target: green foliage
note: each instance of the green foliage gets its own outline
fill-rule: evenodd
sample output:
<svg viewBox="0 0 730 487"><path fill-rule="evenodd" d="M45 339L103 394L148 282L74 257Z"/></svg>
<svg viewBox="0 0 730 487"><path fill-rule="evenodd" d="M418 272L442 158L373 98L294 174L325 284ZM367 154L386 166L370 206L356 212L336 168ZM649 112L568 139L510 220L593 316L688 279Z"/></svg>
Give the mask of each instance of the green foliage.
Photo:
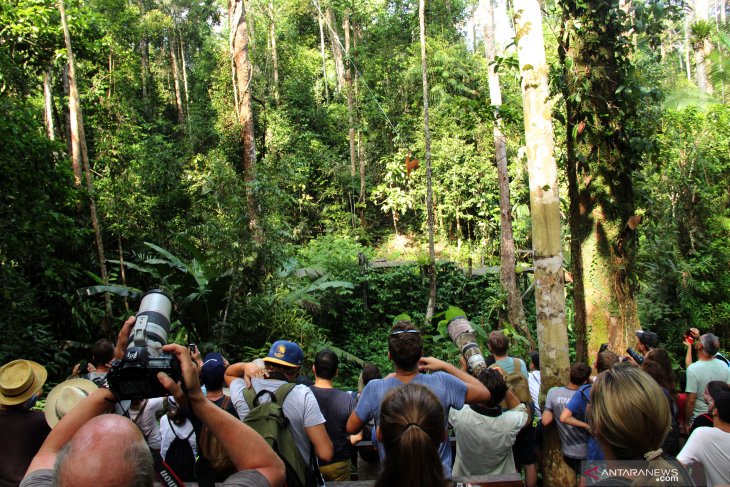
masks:
<svg viewBox="0 0 730 487"><path fill-rule="evenodd" d="M726 189L730 170L730 112L724 105L716 105L703 112L695 108L666 112L659 146L661 163L659 170L647 169L642 173L641 194L647 209L647 228L640 244L639 262L644 276L640 304L642 322L659 330L660 336L677 337L667 341L676 352L682 353L680 336L689 326L712 331L721 336L721 344L728 339L730 315L726 297L730 289L730 275L727 264L730 260L727 220L730 215L730 203Z"/></svg>

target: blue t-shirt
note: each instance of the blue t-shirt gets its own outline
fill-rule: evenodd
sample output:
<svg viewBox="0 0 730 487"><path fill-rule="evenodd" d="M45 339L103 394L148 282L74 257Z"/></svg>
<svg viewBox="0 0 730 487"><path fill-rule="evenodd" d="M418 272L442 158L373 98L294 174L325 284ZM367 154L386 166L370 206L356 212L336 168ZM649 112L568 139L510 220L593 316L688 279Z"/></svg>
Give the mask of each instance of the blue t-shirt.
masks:
<svg viewBox="0 0 730 487"><path fill-rule="evenodd" d="M417 374L410 383L423 385L429 388L439 399L444 409L444 425L448 425L448 416L450 408L459 409L463 407L467 389L466 384L459 379L449 374L441 372L430 374ZM387 392L394 388L404 385L401 381L395 378L371 380L363 390L355 410L356 415L364 424L374 418L377 426L379 422L379 415L380 405ZM446 477L451 479L451 466L452 462L450 445L447 440L439 445L439 453ZM385 457L385 452L382 444L378 444L379 451L381 459Z"/></svg>
<svg viewBox="0 0 730 487"><path fill-rule="evenodd" d="M580 421L587 422L586 410L590 396L592 384L585 384L578 389L578 393L574 394L565 407L570 410L573 416ZM597 440L592 435L588 440L588 449L587 460L604 460L605 458L604 454Z"/></svg>

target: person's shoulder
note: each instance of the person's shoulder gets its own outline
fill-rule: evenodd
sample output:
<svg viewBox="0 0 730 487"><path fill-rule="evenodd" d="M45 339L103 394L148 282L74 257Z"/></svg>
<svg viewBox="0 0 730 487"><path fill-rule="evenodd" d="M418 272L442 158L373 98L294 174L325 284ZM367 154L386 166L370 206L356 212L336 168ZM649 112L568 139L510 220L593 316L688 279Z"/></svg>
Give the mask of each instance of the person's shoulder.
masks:
<svg viewBox="0 0 730 487"><path fill-rule="evenodd" d="M313 390L309 386L302 384L294 384L290 391L292 397L306 398L310 398L316 400ZM285 383L276 386L275 390L277 391L287 384Z"/></svg>
<svg viewBox="0 0 730 487"><path fill-rule="evenodd" d="M691 436L695 436L698 438L712 438L712 442L719 440L725 442L730 442L730 432L726 432L720 429L713 426L700 426L696 428L692 431Z"/></svg>
<svg viewBox="0 0 730 487"><path fill-rule="evenodd" d="M246 470L237 472L227 478L222 484L225 487L269 487L269 484L267 480L261 473L256 470Z"/></svg>
<svg viewBox="0 0 730 487"><path fill-rule="evenodd" d="M392 382L391 384L391 380L397 381L397 379L389 379L386 378L382 379L373 379L369 381L362 391L361 398L364 396L376 393L380 393L388 390L396 386Z"/></svg>
<svg viewBox="0 0 730 487"><path fill-rule="evenodd" d="M50 469L39 469L41 470L36 470L26 475L20 483L20 487L49 487L54 485L54 480L53 471Z"/></svg>
<svg viewBox="0 0 730 487"><path fill-rule="evenodd" d="M547 395L554 395L560 393L566 387L562 386L553 386L548 390Z"/></svg>

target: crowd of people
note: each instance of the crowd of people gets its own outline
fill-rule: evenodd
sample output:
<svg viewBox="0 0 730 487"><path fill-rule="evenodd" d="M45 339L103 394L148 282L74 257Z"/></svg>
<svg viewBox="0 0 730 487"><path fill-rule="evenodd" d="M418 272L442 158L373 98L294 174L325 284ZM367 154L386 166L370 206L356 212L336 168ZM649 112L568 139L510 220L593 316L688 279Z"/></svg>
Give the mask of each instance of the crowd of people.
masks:
<svg viewBox="0 0 730 487"><path fill-rule="evenodd" d="M406 320L393 325L386 340L393 372L384 377L374 364L364 365L357 391L342 391L333 386L339 367L338 354L324 349L311 358L313 382L301 371L306 357L296 342L277 340L263 359L230 365L218 351L205 354L173 343L162 348L180 362L182 381L178 382L161 372L157 378L170 396L134 400L123 404L105 381L111 361L123 357L134 317L123 324L116 346L104 339L94 344L90 364L74 367L71 378L49 391L43 412L34 410L48 376L44 366L21 358L0 367L0 442L7 446L0 467L0 486L101 485L118 486L179 485L185 482L239 486L322 485L326 481L371 480L377 486L447 486L454 479L501 474L521 474L526 487L538 485L541 466L562 461L568 485L730 485L730 367L719 351L718 337L693 329L686 337L686 382L679 389L670 355L659 344L659 337L650 331L637 331L636 351L623 358L603 346L591 366L578 362L571 365L567 384L549 389L541 401L540 353L531 353L529 363L509 355L509 340L500 330L489 333L486 366L471 370L463 358L460 368L438 358L424 356L423 339L418 328ZM648 468L637 474L596 480L585 476L586 461L619 465L621 461L641 462ZM562 458L543 456L543 439L557 430ZM659 481L647 473L651 468L676 472L672 479Z"/></svg>

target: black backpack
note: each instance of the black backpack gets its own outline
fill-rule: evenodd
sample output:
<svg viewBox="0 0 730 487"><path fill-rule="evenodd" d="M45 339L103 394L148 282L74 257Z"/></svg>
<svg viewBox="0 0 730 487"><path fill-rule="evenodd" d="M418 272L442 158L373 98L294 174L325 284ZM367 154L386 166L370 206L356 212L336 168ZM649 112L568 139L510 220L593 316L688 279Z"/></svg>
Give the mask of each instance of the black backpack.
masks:
<svg viewBox="0 0 730 487"><path fill-rule="evenodd" d="M195 456L192 448L188 440L194 431L192 431L186 438L179 438L168 416L167 420L175 436L168 449L165 455L164 461L168 468L183 482L195 482Z"/></svg>

